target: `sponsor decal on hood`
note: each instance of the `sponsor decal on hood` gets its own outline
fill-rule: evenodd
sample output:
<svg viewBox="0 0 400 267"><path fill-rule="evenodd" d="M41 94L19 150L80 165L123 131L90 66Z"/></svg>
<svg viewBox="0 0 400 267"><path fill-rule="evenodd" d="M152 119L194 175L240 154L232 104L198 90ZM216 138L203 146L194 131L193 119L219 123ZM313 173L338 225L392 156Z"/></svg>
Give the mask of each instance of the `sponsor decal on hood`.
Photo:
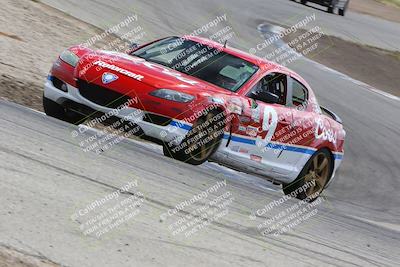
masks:
<svg viewBox="0 0 400 267"><path fill-rule="evenodd" d="M121 58L126 59L135 64L138 65L144 66L148 68L153 70L157 70L163 73L164 74L168 75L188 84L193 85L199 84L198 83L198 82L189 78L185 78L182 74L176 71L173 71L159 64L157 64L147 61L144 59L137 57L118 52L112 51L101 50L102 53L112 56L116 56ZM108 63L102 62L106 64Z"/></svg>
<svg viewBox="0 0 400 267"><path fill-rule="evenodd" d="M104 62L100 60L98 60L93 63L93 64L101 67L104 68L112 70L129 77L137 80L141 82L144 77L145 76L140 75L119 67L115 65Z"/></svg>

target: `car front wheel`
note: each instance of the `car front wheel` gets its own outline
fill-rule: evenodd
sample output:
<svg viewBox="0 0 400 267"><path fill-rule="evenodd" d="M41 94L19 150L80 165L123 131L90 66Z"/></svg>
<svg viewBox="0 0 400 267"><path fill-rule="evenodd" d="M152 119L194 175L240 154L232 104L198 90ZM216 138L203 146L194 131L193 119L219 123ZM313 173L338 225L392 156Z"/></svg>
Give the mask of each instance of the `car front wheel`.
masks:
<svg viewBox="0 0 400 267"><path fill-rule="evenodd" d="M208 160L218 147L223 137L225 123L224 122L224 115L222 111L214 110L201 117L193 124L192 128L181 143L177 146L164 144L163 149L164 155L186 162L193 165L199 165Z"/></svg>
<svg viewBox="0 0 400 267"><path fill-rule="evenodd" d="M347 10L349 4L349 0L348 2L347 0L343 7L339 9L339 15L344 16Z"/></svg>

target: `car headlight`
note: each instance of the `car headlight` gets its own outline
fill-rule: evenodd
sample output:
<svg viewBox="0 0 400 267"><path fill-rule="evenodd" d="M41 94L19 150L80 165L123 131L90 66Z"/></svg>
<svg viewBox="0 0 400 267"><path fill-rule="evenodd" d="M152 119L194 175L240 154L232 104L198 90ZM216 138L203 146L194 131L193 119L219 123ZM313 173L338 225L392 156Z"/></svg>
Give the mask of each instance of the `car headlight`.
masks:
<svg viewBox="0 0 400 267"><path fill-rule="evenodd" d="M79 57L71 51L70 50L66 50L61 53L60 58L62 60L66 63L74 67L76 66L79 60Z"/></svg>
<svg viewBox="0 0 400 267"><path fill-rule="evenodd" d="M156 90L151 92L150 95L161 98L173 101L178 102L186 103L192 101L194 98L194 96L180 92L168 89L158 89Z"/></svg>

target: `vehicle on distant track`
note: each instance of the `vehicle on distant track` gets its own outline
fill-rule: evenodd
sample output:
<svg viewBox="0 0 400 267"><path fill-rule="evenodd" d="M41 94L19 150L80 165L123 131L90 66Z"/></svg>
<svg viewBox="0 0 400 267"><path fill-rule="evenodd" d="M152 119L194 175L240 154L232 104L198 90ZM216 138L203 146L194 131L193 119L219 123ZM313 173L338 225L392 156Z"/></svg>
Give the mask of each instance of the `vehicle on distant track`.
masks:
<svg viewBox="0 0 400 267"><path fill-rule="evenodd" d="M316 3L319 4L328 8L327 11L330 13L334 13L334 10L337 9L339 15L344 16L347 10L350 0L300 0L301 3L305 5L308 2Z"/></svg>
<svg viewBox="0 0 400 267"><path fill-rule="evenodd" d="M125 53L99 50L95 51L78 45L65 50L54 64L46 81L43 99L44 110L47 115L66 121L78 124L89 118L98 118L106 114L114 114L106 119L122 120L138 128L140 133L161 143L165 155L194 165L210 160L240 171L262 176L282 185L284 192L300 199L314 200L331 181L342 160L345 134L341 121L333 112L320 107L312 90L305 80L293 71L274 63L258 57L200 37L185 36L163 38L135 48Z"/></svg>

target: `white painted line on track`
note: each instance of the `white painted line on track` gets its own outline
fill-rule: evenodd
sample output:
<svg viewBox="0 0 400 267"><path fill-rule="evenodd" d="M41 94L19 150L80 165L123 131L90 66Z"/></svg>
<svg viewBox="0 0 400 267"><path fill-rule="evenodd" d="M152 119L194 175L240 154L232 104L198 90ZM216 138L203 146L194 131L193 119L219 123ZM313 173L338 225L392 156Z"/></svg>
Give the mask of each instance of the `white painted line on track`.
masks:
<svg viewBox="0 0 400 267"><path fill-rule="evenodd" d="M26 108L36 113L38 113L42 115L47 115L45 113L31 108L27 107Z"/></svg>

